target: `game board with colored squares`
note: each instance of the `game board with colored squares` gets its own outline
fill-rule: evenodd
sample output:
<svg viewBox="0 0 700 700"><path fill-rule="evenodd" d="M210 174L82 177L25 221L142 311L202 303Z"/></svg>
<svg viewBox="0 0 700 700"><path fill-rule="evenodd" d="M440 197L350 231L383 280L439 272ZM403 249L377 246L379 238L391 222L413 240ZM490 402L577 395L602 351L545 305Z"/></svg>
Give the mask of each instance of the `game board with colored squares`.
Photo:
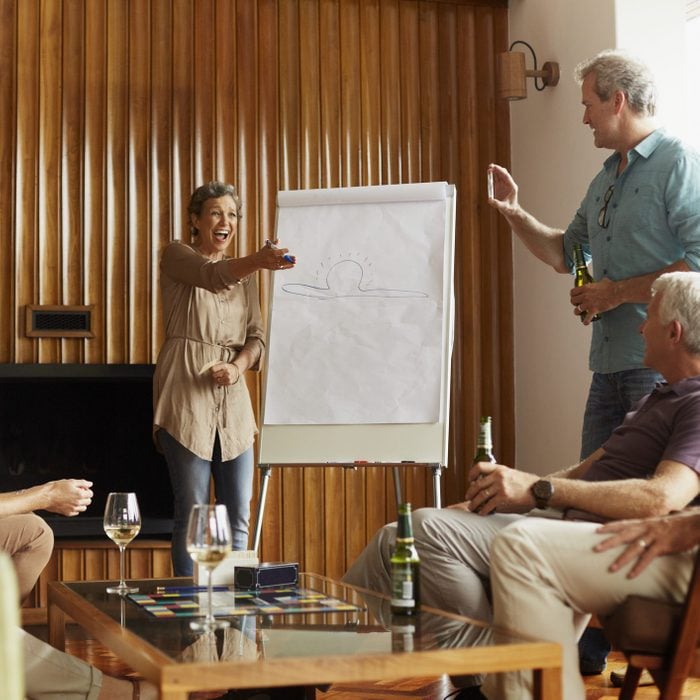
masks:
<svg viewBox="0 0 700 700"><path fill-rule="evenodd" d="M338 598L328 596L321 592L306 588L287 587L254 591L223 590L218 589L213 593L212 602L214 616L236 616L245 615L359 611L363 608ZM129 594L129 598L149 613L158 618L189 617L202 615L200 606L206 609L206 589L196 591L168 590L151 594Z"/></svg>

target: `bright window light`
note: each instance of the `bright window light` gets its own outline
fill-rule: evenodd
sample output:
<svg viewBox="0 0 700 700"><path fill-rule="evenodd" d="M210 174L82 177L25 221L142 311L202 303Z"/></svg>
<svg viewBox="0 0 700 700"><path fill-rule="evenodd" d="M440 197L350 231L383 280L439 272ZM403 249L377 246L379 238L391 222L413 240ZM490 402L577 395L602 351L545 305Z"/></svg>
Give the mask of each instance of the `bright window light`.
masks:
<svg viewBox="0 0 700 700"><path fill-rule="evenodd" d="M686 22L686 81L687 107L689 115L698 115L700 111L700 92L697 85L697 77L700 72L700 15L696 14ZM695 117L687 120L687 139L696 149L700 150L700 121Z"/></svg>

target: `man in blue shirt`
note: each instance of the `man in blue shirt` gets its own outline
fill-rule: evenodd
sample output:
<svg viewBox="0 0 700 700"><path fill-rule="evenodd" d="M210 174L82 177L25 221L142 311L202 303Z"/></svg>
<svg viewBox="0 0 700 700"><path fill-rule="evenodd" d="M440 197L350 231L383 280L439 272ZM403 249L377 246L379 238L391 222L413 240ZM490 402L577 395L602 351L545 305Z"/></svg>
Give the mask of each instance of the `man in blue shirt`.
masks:
<svg viewBox="0 0 700 700"><path fill-rule="evenodd" d="M649 392L661 377L643 364L644 345L638 331L650 298L650 284L663 272L700 269L700 155L658 127L655 118L655 84L648 67L621 52L606 51L577 66L575 75L582 88L583 122L593 130L595 147L614 150L590 185L578 211L566 230L548 227L523 209L518 202L518 187L506 169L496 165L488 166L494 177L494 197L488 202L504 216L513 230L535 256L561 273L570 273L573 266L572 246L579 242L592 258L594 283L570 291L574 312L588 325L597 313L601 318L593 325L589 362L593 375L583 421L581 459L585 459L604 443L636 401Z"/></svg>

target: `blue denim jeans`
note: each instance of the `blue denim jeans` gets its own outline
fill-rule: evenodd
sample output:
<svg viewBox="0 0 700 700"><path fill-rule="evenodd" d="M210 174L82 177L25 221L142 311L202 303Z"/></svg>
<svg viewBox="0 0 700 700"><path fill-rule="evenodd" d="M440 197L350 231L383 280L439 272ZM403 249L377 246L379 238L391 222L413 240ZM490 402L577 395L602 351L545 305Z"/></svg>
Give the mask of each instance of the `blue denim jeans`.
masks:
<svg viewBox="0 0 700 700"><path fill-rule="evenodd" d="M594 373L592 379L584 415L582 433L581 460L586 458L603 444L610 436L615 428L621 424L626 414L637 401L652 391L656 383L663 379L656 371L646 368L640 368L606 374Z"/></svg>
<svg viewBox="0 0 700 700"><path fill-rule="evenodd" d="M186 532L189 515L193 504L208 503L210 499L210 482L213 475L216 503L226 505L231 523L234 550L248 549L248 532L253 482L254 461L252 447L231 461L221 462L219 438L217 434L211 461L202 459L188 450L161 428L157 433L157 438L167 462L174 495L174 522L171 554L175 576L191 576L193 572L193 563L186 549Z"/></svg>

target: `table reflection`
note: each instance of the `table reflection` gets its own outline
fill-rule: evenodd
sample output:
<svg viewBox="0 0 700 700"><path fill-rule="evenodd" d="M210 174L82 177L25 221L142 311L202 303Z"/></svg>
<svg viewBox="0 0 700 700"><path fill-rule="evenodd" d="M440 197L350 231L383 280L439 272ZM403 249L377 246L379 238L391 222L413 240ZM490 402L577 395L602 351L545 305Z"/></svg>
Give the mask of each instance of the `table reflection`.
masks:
<svg viewBox="0 0 700 700"><path fill-rule="evenodd" d="M177 659L182 662L203 662L253 660L265 658L264 643L261 643L261 632L258 628L254 615L231 619L231 626L223 629L207 631L197 636L191 644L183 649Z"/></svg>

